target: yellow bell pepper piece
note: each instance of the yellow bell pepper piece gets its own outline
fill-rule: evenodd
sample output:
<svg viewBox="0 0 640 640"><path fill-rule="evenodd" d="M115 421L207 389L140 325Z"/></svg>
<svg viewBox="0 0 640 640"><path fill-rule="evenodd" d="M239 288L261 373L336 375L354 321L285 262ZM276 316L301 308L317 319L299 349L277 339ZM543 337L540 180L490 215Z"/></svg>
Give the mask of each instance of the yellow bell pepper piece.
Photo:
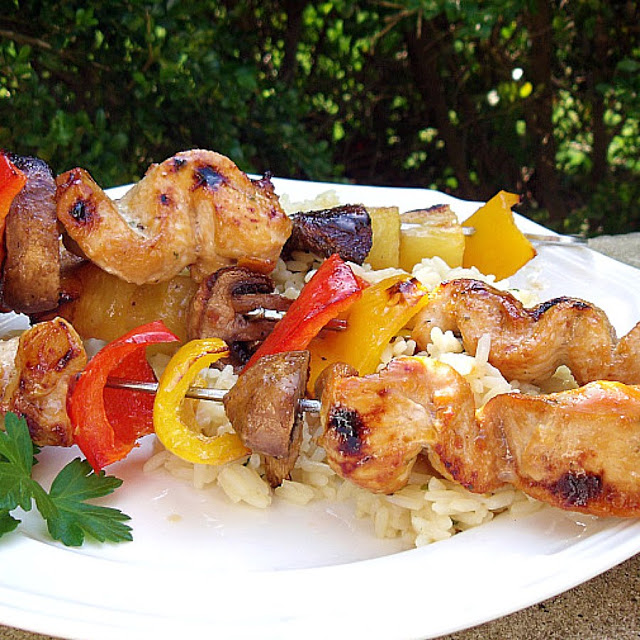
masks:
<svg viewBox="0 0 640 640"><path fill-rule="evenodd" d="M311 391L316 380L324 368L335 362L343 362L352 366L362 375L373 373L379 364L382 353L392 338L400 332L417 312L425 306L428 301L428 293L418 280L407 274L393 276L364 289L360 298L351 306L346 315L347 329L339 332L326 331L318 335L309 345L311 356L309 387Z"/></svg>
<svg viewBox="0 0 640 640"><path fill-rule="evenodd" d="M536 250L515 224L511 207L519 202L519 195L501 191L464 222L462 226L475 227L475 234L465 237L465 246L463 260L463 267L468 268L474 266L485 274L493 274L500 280L512 275L536 255Z"/></svg>
<svg viewBox="0 0 640 640"><path fill-rule="evenodd" d="M183 420L182 406L188 389L194 382L200 371L228 354L227 346L222 340L215 338L190 341L182 346L169 362L160 379L153 410L153 421L155 433L166 449L183 459L193 463L221 465L243 457L250 453L236 434L229 433L213 437L207 436L190 427Z"/></svg>

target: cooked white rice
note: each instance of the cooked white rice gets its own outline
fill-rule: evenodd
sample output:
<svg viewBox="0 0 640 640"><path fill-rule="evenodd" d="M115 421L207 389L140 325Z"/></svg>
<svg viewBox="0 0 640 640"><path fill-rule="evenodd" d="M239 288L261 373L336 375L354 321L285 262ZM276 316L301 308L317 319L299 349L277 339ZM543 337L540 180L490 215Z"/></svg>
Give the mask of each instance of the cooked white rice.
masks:
<svg viewBox="0 0 640 640"><path fill-rule="evenodd" d="M260 457L254 454L247 459L219 467L187 463L156 445L156 453L145 463L144 472L168 471L172 476L190 483L197 488L219 491L233 502L264 509L277 499L302 506L317 500L351 502L357 517L370 519L372 531L380 538L402 538L407 547L424 545L450 537L457 532L483 524L504 511L516 518L543 506L510 486L489 494L473 494L454 483L426 472L417 464L406 487L392 495L373 494L339 477L326 463L324 450L317 444L320 428L319 417L307 414L300 457L288 480L272 491L264 478ZM461 342L450 332L443 332L437 327L432 330L426 355L446 363L456 369L471 385L478 407L495 395L516 390L538 394L541 389L505 380L498 370L488 363L489 335L480 339L475 357L465 353ZM280 260L273 274L279 293L293 299L320 263L319 259L311 254L296 252L288 263ZM451 269L439 257L424 260L413 268L413 273L430 291L444 280L454 277L470 277L483 280L502 288L508 288L508 281L497 282L474 269ZM204 434L214 435L233 430L220 403L199 402L195 417ZM394 357L416 354L416 343L404 334L394 338L382 354L380 369ZM210 369L203 374L204 381L211 387L229 389L237 379L230 366L220 370ZM336 206L338 197L329 193L318 199L293 206L284 198L285 209L296 210ZM377 282L399 271L392 269L374 271L370 267L353 265L354 271L370 282ZM545 391L565 389L575 385L567 371L559 371ZM511 291L526 305L536 302L531 291ZM167 363L160 359L153 364L159 370Z"/></svg>

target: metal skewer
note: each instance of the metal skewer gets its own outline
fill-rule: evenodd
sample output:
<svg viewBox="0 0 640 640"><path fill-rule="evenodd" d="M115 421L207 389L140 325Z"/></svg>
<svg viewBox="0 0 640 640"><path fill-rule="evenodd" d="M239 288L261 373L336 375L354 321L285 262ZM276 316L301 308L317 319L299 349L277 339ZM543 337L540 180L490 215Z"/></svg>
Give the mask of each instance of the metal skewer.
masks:
<svg viewBox="0 0 640 640"><path fill-rule="evenodd" d="M145 382L129 379L111 377L107 379L107 387L141 392L149 394L153 394L157 393L158 387L158 383L154 382ZM194 387L190 387L186 393L186 397L192 399L221 402L228 391L222 389ZM299 410L306 412L311 412L316 413L320 411L320 401L316 400L303 398L299 400Z"/></svg>
<svg viewBox="0 0 640 640"><path fill-rule="evenodd" d="M579 235L569 234L560 235L548 234L523 233L523 235L529 240L538 244L544 244L574 246L587 245L587 238ZM473 236L477 231L475 227L462 225L462 232L464 236ZM418 222L402 222L402 226L410 228L423 226ZM425 211L420 209L408 211L405 213L411 213Z"/></svg>
<svg viewBox="0 0 640 640"><path fill-rule="evenodd" d="M560 235L544 234L522 233L526 238L532 242L540 244L582 245L587 245L587 240L585 237L577 235ZM463 235L468 236L473 236L476 232L475 227L469 226L462 226Z"/></svg>
<svg viewBox="0 0 640 640"><path fill-rule="evenodd" d="M284 317L286 313L285 311L270 309L260 307L242 314L247 318L251 320L263 320L278 321ZM331 319L323 328L338 331L346 330L348 321L340 319Z"/></svg>

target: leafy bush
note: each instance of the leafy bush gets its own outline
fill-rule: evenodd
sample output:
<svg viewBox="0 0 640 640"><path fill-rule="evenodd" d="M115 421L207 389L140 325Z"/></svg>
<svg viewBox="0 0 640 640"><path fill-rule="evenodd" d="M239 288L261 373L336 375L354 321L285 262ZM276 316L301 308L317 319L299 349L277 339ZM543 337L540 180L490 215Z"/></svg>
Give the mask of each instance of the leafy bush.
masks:
<svg viewBox="0 0 640 640"><path fill-rule="evenodd" d="M401 0L359 3L352 0L242 0L178 2L174 0L54 1L14 0L14 10L0 17L0 146L46 158L57 172L78 164L89 169L101 184L111 185L139 178L149 164L188 147L208 147L229 156L245 170L293 177L437 188L465 198L486 199L503 188L523 195L522 211L558 229L596 232L640 229L637 209L640 168L640 8L634 3L583 2L550 3L545 0L483 0L461 3L450 0Z"/></svg>
<svg viewBox="0 0 640 640"><path fill-rule="evenodd" d="M246 171L270 171L305 176L331 176L331 158L327 143L310 137L303 123L310 110L294 89L286 86L271 74L261 55L260 33L243 27L243 9L229 9L206 1L196 3L125 1L111 2L21 2L12 16L2 18L0 49L0 104L2 108L0 146L25 154L35 154L49 161L57 172L77 165L89 168L101 184L112 185L138 178L151 162L161 160L177 151L193 147L211 148L231 157Z"/></svg>

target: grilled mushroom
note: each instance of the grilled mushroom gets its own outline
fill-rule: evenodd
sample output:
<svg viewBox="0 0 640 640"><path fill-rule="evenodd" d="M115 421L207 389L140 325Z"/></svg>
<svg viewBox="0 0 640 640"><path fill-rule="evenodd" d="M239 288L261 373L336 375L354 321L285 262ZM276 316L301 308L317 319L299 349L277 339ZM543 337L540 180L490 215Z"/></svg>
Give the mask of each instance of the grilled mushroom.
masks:
<svg viewBox="0 0 640 640"><path fill-rule="evenodd" d="M6 244L6 259L3 272L3 297L5 306L17 312L32 313L53 309L57 306L60 288L60 250L55 198L56 190L55 180L51 171L44 161L36 158L11 155L11 162L28 177L25 186L13 201L6 222L5 238Z"/></svg>
<svg viewBox="0 0 640 640"><path fill-rule="evenodd" d="M280 485L289 475L298 457L302 438L302 424L299 400L304 396L309 372L309 351L293 351L265 356L240 376L236 384L224 397L225 410L236 432L249 449L264 456L267 479L273 487Z"/></svg>
<svg viewBox="0 0 640 640"><path fill-rule="evenodd" d="M236 365L244 364L254 349L256 344L267 336L273 328L273 322L265 319L250 319L243 315L256 308L261 308L287 311L291 301L274 292L274 283L268 275L256 272L244 267L226 267L217 271L202 282L192 300L187 319L187 332L189 339L209 337L218 337L226 342L231 352L231 362Z"/></svg>
<svg viewBox="0 0 640 640"><path fill-rule="evenodd" d="M328 257L337 252L343 260L362 264L371 250L372 244L372 230L370 217L365 207L361 205L342 205L330 209L297 213L292 215L293 227L292 232L283 249L283 253L290 253L295 250L309 251L323 257Z"/></svg>

